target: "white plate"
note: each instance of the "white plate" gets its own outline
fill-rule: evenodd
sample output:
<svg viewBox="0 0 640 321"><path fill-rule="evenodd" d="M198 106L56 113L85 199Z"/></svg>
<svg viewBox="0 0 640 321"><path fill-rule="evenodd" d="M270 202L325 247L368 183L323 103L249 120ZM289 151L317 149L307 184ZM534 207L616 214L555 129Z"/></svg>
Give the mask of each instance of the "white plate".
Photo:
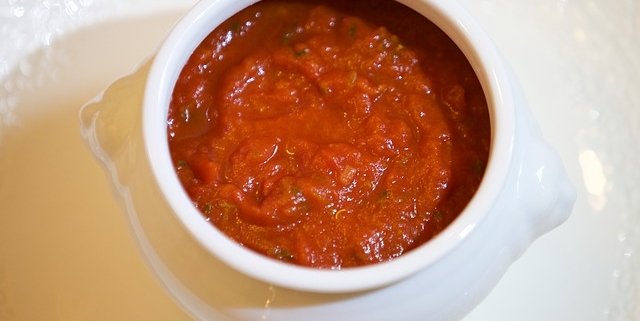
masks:
<svg viewBox="0 0 640 321"><path fill-rule="evenodd" d="M69 320L185 320L189 317L173 302L145 266L129 230L127 220L110 187L108 179L80 137L78 114L80 106L117 78L129 72L149 55L183 10L170 8L169 2L71 1L13 2L0 7L0 39L12 39L0 45L0 207L0 320L62 319ZM464 321L493 320L607 321L640 320L640 171L636 166L640 153L640 1L605 2L464 0L465 4L485 26L514 67L545 136L557 147L580 194L572 217L558 229L538 240L511 268L493 292Z"/></svg>

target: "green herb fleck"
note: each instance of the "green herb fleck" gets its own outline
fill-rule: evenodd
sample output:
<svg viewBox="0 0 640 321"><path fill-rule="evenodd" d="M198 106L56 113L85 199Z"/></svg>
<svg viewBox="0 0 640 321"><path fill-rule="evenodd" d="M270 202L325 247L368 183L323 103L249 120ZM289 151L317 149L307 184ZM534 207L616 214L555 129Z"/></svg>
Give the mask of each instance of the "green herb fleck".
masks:
<svg viewBox="0 0 640 321"><path fill-rule="evenodd" d="M295 185L291 185L290 188L290 193L293 195L298 196L302 196L302 191L299 186Z"/></svg>
<svg viewBox="0 0 640 321"><path fill-rule="evenodd" d="M293 258L293 256L289 250L285 248L277 247L274 251L274 255L278 260L287 261L291 261Z"/></svg>
<svg viewBox="0 0 640 321"><path fill-rule="evenodd" d="M242 26L240 22L239 22L236 21L231 24L230 29L232 32L236 33L240 31Z"/></svg>
<svg viewBox="0 0 640 321"><path fill-rule="evenodd" d="M435 220L439 222L443 220L444 216L444 213L440 210L435 210L433 214L433 216L435 219Z"/></svg>
<svg viewBox="0 0 640 321"><path fill-rule="evenodd" d="M351 24L348 29L348 34L351 39L355 38L355 37L357 34L357 29L358 29L356 24Z"/></svg>
<svg viewBox="0 0 640 321"><path fill-rule="evenodd" d="M400 53L403 51L404 47L402 44L398 44L394 50L393 49L392 55L394 59L398 59L400 57Z"/></svg>
<svg viewBox="0 0 640 321"><path fill-rule="evenodd" d="M285 46L291 43L291 41L298 32L299 27L297 24L293 24L286 28L282 35L282 42Z"/></svg>
<svg viewBox="0 0 640 321"><path fill-rule="evenodd" d="M484 173L485 169L485 167L484 162L483 162L479 160L475 160L471 165L471 169L473 173L477 175L481 175Z"/></svg>
<svg viewBox="0 0 640 321"><path fill-rule="evenodd" d="M304 48L304 49L294 51L294 56L298 58L303 57L309 52L309 50L308 48Z"/></svg>
<svg viewBox="0 0 640 321"><path fill-rule="evenodd" d="M222 210L224 214L228 214L233 213L237 211L237 207L233 204L225 200L219 200L217 203L217 207L221 209Z"/></svg>
<svg viewBox="0 0 640 321"><path fill-rule="evenodd" d="M292 33L288 32L285 32L282 36L282 43L286 45L290 43L292 37Z"/></svg>
<svg viewBox="0 0 640 321"><path fill-rule="evenodd" d="M184 169L188 167L188 162L186 160L182 159L180 160L178 160L176 165L177 165L178 170L180 170Z"/></svg>

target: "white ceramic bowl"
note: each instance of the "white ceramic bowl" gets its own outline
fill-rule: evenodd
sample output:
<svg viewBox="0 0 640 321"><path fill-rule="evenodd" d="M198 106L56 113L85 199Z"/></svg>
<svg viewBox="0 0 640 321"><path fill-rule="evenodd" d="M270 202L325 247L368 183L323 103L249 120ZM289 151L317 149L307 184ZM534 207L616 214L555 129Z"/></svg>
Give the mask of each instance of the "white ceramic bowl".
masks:
<svg viewBox="0 0 640 321"><path fill-rule="evenodd" d="M204 219L181 186L171 161L167 139L167 112L174 85L182 68L193 51L216 26L240 10L252 4L256 0L203 0L194 7L175 27L163 43L151 66L144 95L143 118L143 137L148 158L154 178L175 215L189 233L212 255L237 270L258 280L284 287L303 291L336 293L368 290L385 286L406 278L418 272L446 269L449 264L468 264L463 260L442 260L454 252L471 253L471 249L485 246L482 242L493 232L491 227L479 228L493 211L495 217L508 213L522 213L516 221L508 220L513 225L500 241L512 254L509 261L515 259L538 236L561 223L567 218L576 195L566 180L561 162L540 138L507 66L483 31L453 0L398 0L433 22L452 38L469 60L482 84L490 111L492 133L490 155L484 178L476 194L459 217L442 232L427 243L389 262L339 270L323 270L284 263L264 256L241 246L229 238ZM469 264L469 273L481 273L476 270L491 265L487 264ZM459 250L464 243L467 249Z"/></svg>

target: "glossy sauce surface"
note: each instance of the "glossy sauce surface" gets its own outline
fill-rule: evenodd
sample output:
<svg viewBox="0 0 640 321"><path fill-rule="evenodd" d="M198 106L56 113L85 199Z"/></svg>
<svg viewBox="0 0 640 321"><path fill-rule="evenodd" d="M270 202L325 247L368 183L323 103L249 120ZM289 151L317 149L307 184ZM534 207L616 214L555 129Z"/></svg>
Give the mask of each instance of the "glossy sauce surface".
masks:
<svg viewBox="0 0 640 321"><path fill-rule="evenodd" d="M168 118L170 150L179 178L194 203L208 220L236 241L258 252L290 263L323 268L339 268L369 264L395 258L429 240L454 220L473 195L481 180L488 155L490 126L486 103L480 84L464 56L447 36L423 17L392 1L371 1L354 3L268 0L259 2L232 17L211 33L195 51L184 67L174 90Z"/></svg>

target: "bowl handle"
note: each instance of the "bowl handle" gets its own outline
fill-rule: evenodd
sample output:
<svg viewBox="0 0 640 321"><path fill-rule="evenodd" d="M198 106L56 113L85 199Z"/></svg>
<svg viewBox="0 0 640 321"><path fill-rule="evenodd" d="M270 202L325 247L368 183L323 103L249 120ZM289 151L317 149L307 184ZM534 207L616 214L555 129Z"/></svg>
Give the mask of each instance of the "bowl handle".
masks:
<svg viewBox="0 0 640 321"><path fill-rule="evenodd" d="M517 232L527 246L541 235L550 231L567 220L571 212L576 199L576 192L567 175L562 160L558 154L544 139L525 100L520 88L513 88L519 92L515 95L517 111L517 125L515 157L517 173L515 180L515 208L520 214ZM519 86L512 74L512 83L514 87Z"/></svg>
<svg viewBox="0 0 640 321"><path fill-rule="evenodd" d="M527 147L522 150L522 160L519 165L516 186L516 196L517 206L523 213L520 232L526 234L531 242L536 238L550 231L568 219L576 198L576 191L569 181L559 156L549 145L540 139L533 138L529 144L523 144Z"/></svg>

